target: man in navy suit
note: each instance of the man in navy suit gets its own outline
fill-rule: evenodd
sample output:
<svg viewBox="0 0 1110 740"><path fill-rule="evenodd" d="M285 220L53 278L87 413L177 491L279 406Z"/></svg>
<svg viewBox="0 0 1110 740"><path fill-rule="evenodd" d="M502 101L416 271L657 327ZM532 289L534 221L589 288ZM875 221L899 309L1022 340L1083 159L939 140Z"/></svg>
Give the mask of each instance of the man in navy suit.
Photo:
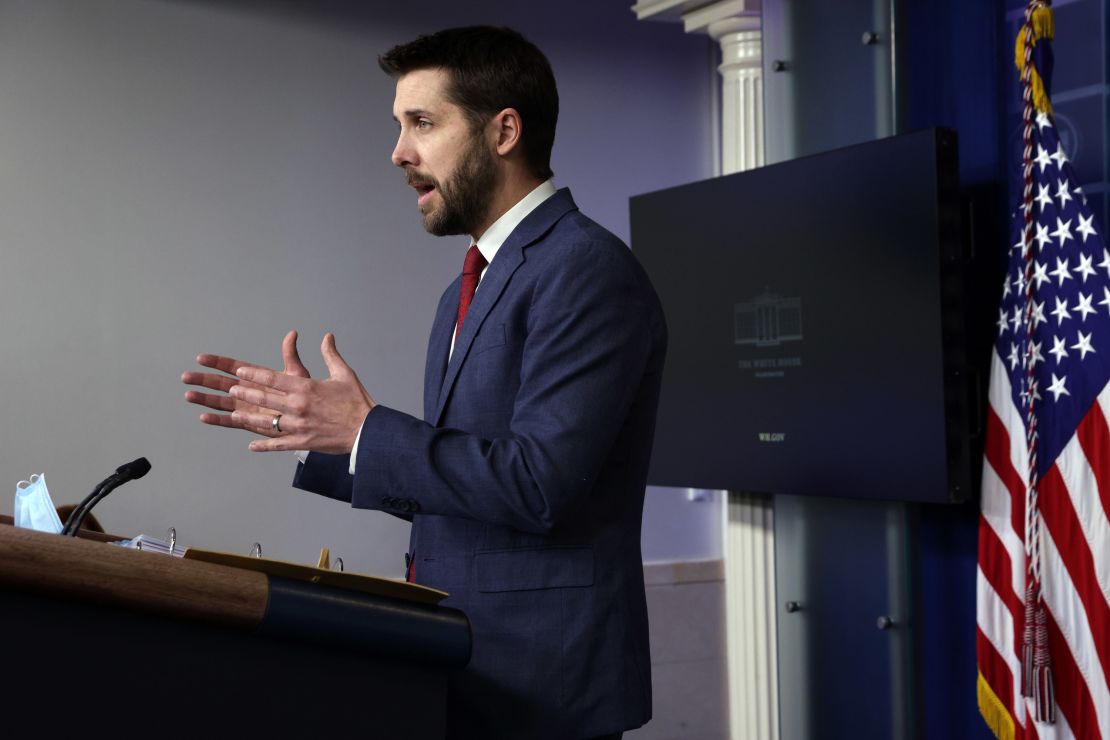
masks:
<svg viewBox="0 0 1110 740"><path fill-rule="evenodd" d="M468 738L609 738L647 722L651 708L648 632L640 547L642 506L666 341L664 318L654 289L624 243L579 212L568 190L555 190L549 163L559 105L554 78L544 54L514 31L492 28L450 29L394 48L379 61L397 83L393 113L401 131L392 158L414 189L426 230L438 235L469 234L472 241L461 275L440 299L428 346L423 420L376 403L326 335L322 347L330 378L311 380L297 354L294 331L283 342L283 373L224 357L200 355L200 364L229 374L185 373L184 381L229 394L188 391L187 400L231 414L204 413L202 421L258 432L252 450L307 450L293 483L298 487L412 520L408 578L451 593L445 604L464 610L473 625L473 659L450 686L450 735Z"/></svg>

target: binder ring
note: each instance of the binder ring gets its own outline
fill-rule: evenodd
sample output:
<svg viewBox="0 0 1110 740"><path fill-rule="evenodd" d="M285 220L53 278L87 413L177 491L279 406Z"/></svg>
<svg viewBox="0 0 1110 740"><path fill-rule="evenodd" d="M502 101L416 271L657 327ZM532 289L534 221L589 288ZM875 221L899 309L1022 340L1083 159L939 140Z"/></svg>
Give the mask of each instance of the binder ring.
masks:
<svg viewBox="0 0 1110 740"><path fill-rule="evenodd" d="M252 547L249 553L249 557L260 558L262 557L262 547L259 542L255 542Z"/></svg>

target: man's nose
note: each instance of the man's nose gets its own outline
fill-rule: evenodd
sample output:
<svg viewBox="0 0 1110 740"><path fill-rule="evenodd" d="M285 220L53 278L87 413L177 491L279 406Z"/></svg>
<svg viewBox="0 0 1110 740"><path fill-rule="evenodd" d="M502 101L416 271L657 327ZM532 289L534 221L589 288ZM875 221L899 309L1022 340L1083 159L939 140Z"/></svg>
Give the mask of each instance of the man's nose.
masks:
<svg viewBox="0 0 1110 740"><path fill-rule="evenodd" d="M416 166L418 163L416 154L412 147L408 144L408 140L404 133L398 136L397 142L391 156L391 160L394 165L400 167L404 167L409 165Z"/></svg>

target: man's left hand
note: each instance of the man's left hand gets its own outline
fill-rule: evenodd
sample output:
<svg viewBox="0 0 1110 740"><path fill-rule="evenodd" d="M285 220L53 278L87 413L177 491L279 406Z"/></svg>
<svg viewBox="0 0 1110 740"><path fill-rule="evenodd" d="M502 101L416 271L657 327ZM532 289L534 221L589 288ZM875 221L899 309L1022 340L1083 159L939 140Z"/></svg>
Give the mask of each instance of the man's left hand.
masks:
<svg viewBox="0 0 1110 740"><path fill-rule="evenodd" d="M329 373L327 380L318 380L282 373L263 367L245 365L236 369L236 377L250 384L238 384L227 390L230 396L247 404L280 414L278 425L280 435L251 442L251 451L304 450L336 454L349 454L366 416L376 404L354 372L336 350L334 334L328 332L323 339L321 352ZM239 407L231 415L236 424L249 428L268 427L273 423L273 415Z"/></svg>

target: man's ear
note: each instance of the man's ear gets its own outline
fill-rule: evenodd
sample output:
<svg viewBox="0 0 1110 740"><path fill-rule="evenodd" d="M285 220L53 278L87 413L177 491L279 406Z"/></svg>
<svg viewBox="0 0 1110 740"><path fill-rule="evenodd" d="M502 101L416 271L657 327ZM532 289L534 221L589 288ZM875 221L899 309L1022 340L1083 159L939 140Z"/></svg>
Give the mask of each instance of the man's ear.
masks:
<svg viewBox="0 0 1110 740"><path fill-rule="evenodd" d="M497 152L502 158L520 149L522 132L522 121L517 109L507 107L494 116L491 122L494 138L494 144Z"/></svg>

